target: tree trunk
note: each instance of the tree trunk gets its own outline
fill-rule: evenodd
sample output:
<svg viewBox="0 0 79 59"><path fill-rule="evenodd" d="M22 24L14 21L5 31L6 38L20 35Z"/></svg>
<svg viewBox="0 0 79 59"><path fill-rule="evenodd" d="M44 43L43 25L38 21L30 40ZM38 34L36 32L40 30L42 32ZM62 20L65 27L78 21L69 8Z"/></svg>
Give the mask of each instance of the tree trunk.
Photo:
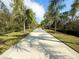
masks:
<svg viewBox="0 0 79 59"><path fill-rule="evenodd" d="M70 21L74 21L74 16L72 16L72 20Z"/></svg>
<svg viewBox="0 0 79 59"><path fill-rule="evenodd" d="M29 31L30 29L30 24L29 26Z"/></svg>
<svg viewBox="0 0 79 59"><path fill-rule="evenodd" d="M25 32L25 21L24 23L24 34Z"/></svg>
<svg viewBox="0 0 79 59"><path fill-rule="evenodd" d="M55 34L57 29L56 25L56 21L55 24L55 29L54 27L55 30Z"/></svg>

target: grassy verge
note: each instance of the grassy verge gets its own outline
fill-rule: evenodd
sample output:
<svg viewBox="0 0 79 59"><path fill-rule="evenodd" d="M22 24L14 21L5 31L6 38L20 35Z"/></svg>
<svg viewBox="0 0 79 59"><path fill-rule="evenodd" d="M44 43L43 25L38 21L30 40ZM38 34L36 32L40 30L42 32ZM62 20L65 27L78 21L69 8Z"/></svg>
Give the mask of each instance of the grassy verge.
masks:
<svg viewBox="0 0 79 59"><path fill-rule="evenodd" d="M0 35L0 54L2 54L4 52L13 45L17 43L23 38L29 34L29 32L33 31L32 30L28 30L28 28L25 33L23 31L19 32L14 32L2 35Z"/></svg>
<svg viewBox="0 0 79 59"><path fill-rule="evenodd" d="M45 30L56 38L58 39L73 49L79 53L79 37L73 36L74 35L69 35L64 33L58 32L54 33L54 31L52 30L47 29Z"/></svg>

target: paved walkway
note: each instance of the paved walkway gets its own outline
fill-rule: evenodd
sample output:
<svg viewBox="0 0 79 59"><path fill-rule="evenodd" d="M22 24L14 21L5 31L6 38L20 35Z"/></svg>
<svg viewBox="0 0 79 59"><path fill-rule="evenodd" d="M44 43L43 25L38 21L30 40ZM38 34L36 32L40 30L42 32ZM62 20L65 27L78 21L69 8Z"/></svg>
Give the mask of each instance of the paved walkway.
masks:
<svg viewBox="0 0 79 59"><path fill-rule="evenodd" d="M5 52L0 56L0 59L79 59L79 54L64 44L49 34L45 32L45 31L40 28L36 29L32 32L20 42L16 45L12 47Z"/></svg>

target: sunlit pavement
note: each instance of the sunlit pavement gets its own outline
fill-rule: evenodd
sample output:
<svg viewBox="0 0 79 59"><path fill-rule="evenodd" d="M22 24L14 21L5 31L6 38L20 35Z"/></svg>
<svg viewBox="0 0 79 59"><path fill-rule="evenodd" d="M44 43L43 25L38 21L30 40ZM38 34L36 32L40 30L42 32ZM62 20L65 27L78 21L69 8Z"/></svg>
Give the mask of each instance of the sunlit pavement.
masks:
<svg viewBox="0 0 79 59"><path fill-rule="evenodd" d="M79 59L79 54L72 49L67 46L52 36L50 34L45 32L45 31L40 28L39 28L37 29L36 29L32 32L20 42L14 46L9 49L0 56L0 59Z"/></svg>

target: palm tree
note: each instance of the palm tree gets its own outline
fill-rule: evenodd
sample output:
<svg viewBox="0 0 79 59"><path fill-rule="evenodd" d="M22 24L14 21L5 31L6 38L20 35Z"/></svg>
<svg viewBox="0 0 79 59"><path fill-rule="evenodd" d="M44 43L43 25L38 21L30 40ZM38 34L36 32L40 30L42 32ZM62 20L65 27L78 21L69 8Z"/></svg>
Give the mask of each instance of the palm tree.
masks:
<svg viewBox="0 0 79 59"><path fill-rule="evenodd" d="M69 16L69 11L64 11L66 12L61 13L60 18L61 23L63 20L64 25L65 24L70 21Z"/></svg>
<svg viewBox="0 0 79 59"><path fill-rule="evenodd" d="M37 24L37 23L35 19L35 15L31 9L27 9L25 14L27 19L26 18L27 27L28 25L30 30L31 26L32 28L34 24L35 25L34 28Z"/></svg>
<svg viewBox="0 0 79 59"><path fill-rule="evenodd" d="M76 13L79 11L79 0L74 0L74 2L71 7L70 14L72 16L72 20L76 19L75 18Z"/></svg>
<svg viewBox="0 0 79 59"><path fill-rule="evenodd" d="M50 0L49 9L48 11L52 14L51 15L55 22L55 29L54 27L56 33L57 27L57 21L59 20L60 10L64 8L62 7L66 6L62 3L64 0Z"/></svg>

